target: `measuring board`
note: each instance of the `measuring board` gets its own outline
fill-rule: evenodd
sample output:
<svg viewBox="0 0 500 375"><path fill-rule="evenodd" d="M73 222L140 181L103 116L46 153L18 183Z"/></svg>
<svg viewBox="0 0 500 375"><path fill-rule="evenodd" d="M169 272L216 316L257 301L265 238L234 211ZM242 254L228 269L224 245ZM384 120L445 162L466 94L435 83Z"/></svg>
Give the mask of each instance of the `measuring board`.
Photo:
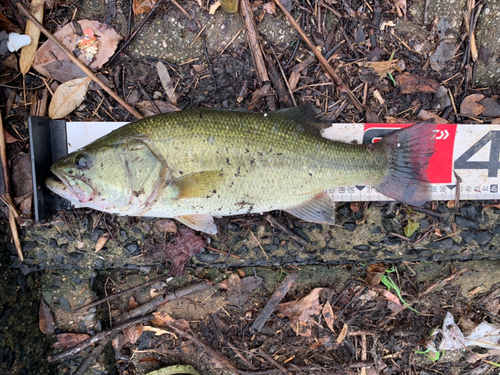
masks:
<svg viewBox="0 0 500 375"><path fill-rule="evenodd" d="M436 152L431 158L428 170L432 200L455 200L457 185L455 172L461 179L459 196L461 200L479 200L500 199L499 187L500 183L499 171L500 167L500 125L469 125L443 124L437 126L434 136L436 140ZM392 131L412 125L410 124L333 124L322 131L324 137L333 140L344 142L370 143L375 142ZM116 123L104 122L67 122L66 127L68 147L68 152L74 151L117 128L126 124L125 122ZM345 202L350 201L374 201L391 200L370 187L360 185L339 187L330 191L333 201Z"/></svg>

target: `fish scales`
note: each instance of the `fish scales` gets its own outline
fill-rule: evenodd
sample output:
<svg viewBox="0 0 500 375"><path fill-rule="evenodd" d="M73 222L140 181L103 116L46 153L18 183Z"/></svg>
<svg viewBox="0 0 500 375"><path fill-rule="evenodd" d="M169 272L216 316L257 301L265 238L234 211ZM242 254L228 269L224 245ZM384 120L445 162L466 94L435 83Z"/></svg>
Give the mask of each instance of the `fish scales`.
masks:
<svg viewBox="0 0 500 375"><path fill-rule="evenodd" d="M264 113L251 113L196 109L181 111L149 117L129 124L56 162L51 168L57 178L47 180L47 187L64 197L102 211L121 214L176 218L193 228L213 233L216 229L211 216L219 216L265 212L278 209L287 211L305 220L334 223L334 208L325 191L339 186L363 184L374 186L384 194L411 204L424 204L427 193L425 169L433 151L432 125L417 125L389 136L374 146L356 145L330 141L321 137L314 114L310 109L300 108Z"/></svg>

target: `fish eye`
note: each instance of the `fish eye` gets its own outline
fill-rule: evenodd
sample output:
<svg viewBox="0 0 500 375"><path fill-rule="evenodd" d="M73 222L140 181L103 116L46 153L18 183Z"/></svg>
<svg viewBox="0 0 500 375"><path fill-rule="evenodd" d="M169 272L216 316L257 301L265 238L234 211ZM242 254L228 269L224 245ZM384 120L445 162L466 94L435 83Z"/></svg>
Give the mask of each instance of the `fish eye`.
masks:
<svg viewBox="0 0 500 375"><path fill-rule="evenodd" d="M91 162L90 157L88 154L82 153L78 153L75 157L75 164L78 169L89 169L91 166Z"/></svg>

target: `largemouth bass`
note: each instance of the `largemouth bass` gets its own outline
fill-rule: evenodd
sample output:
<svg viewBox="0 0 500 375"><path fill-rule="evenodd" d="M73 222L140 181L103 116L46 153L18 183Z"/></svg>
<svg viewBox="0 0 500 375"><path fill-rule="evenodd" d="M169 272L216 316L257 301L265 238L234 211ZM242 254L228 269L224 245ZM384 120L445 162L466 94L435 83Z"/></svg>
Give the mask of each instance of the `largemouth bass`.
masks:
<svg viewBox="0 0 500 375"><path fill-rule="evenodd" d="M283 210L303 220L332 224L336 221L334 205L330 200L327 190L345 185L370 185L387 196L408 204L420 206L427 201L429 192L426 168L434 150L434 124L419 124L390 134L374 145L359 145L334 142L321 137L318 126L323 126L309 106L264 113L247 113L200 109L194 109L152 116L126 125L57 161L51 168L56 178L49 178L46 182L49 189L69 200L100 211L123 215L174 218L194 229L210 233L218 232L213 217Z"/></svg>

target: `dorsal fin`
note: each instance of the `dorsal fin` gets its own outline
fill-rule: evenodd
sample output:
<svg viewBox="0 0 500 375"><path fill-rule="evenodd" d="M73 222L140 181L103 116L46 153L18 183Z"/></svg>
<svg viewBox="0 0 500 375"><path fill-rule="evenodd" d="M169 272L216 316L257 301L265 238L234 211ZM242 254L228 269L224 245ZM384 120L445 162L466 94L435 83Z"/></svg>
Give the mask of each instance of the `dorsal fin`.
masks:
<svg viewBox="0 0 500 375"><path fill-rule="evenodd" d="M319 132L327 126L323 121L320 115L315 108L309 105L304 105L302 106L296 107L277 110L266 113L270 118L275 117L292 121L303 124L309 126Z"/></svg>

